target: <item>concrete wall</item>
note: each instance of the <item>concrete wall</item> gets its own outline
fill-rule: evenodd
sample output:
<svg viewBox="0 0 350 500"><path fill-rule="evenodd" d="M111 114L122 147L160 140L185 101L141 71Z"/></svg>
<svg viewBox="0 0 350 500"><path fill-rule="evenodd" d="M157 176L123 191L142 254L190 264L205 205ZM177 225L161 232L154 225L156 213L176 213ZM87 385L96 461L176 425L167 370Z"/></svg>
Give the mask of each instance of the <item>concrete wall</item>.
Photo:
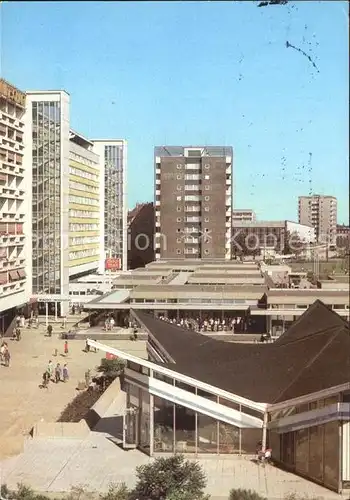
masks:
<svg viewBox="0 0 350 500"><path fill-rule="evenodd" d="M107 389L101 396L95 404L90 410L85 420L87 424L91 429L96 426L98 422L106 413L108 409L112 404L121 391L120 381L117 377Z"/></svg>
<svg viewBox="0 0 350 500"><path fill-rule="evenodd" d="M62 438L83 439L87 437L90 431L89 427L84 419L79 422L75 423L51 422L38 422L33 428L33 438Z"/></svg>

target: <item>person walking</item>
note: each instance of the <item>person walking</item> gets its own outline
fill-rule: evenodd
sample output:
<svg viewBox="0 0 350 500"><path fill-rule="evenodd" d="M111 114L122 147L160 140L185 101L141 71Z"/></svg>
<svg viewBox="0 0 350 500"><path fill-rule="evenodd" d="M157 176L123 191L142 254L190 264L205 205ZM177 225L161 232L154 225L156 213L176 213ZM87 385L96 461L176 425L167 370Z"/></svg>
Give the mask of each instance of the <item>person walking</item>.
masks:
<svg viewBox="0 0 350 500"><path fill-rule="evenodd" d="M0 349L0 362L3 363L4 363L5 359L5 353L7 346L8 345L4 342L3 342Z"/></svg>
<svg viewBox="0 0 350 500"><path fill-rule="evenodd" d="M57 363L55 370L55 380L56 384L60 382L62 378L62 369L60 363Z"/></svg>
<svg viewBox="0 0 350 500"><path fill-rule="evenodd" d="M63 369L63 381L64 383L68 381L69 379L69 374L67 364L64 364Z"/></svg>
<svg viewBox="0 0 350 500"><path fill-rule="evenodd" d="M51 380L53 376L53 364L51 360L50 360L47 367L47 372L49 375L49 380Z"/></svg>
<svg viewBox="0 0 350 500"><path fill-rule="evenodd" d="M65 329L67 324L67 316L65 315L63 315L62 319L62 323L61 328Z"/></svg>
<svg viewBox="0 0 350 500"><path fill-rule="evenodd" d="M20 328L18 327L20 327L21 318L19 314L17 314L16 318L15 322L16 320L16 327Z"/></svg>
<svg viewBox="0 0 350 500"><path fill-rule="evenodd" d="M52 325L49 324L47 328L47 333L50 338L52 335L53 328Z"/></svg>
<svg viewBox="0 0 350 500"><path fill-rule="evenodd" d="M64 355L67 356L69 351L68 346L68 342L69 341L65 340L64 345Z"/></svg>
<svg viewBox="0 0 350 500"><path fill-rule="evenodd" d="M4 365L5 367L9 367L10 366L10 362L11 358L10 351L9 352L8 347L6 347L4 354Z"/></svg>
<svg viewBox="0 0 350 500"><path fill-rule="evenodd" d="M20 328L16 328L16 333L15 331L16 335L16 340L19 341L21 340L21 330Z"/></svg>

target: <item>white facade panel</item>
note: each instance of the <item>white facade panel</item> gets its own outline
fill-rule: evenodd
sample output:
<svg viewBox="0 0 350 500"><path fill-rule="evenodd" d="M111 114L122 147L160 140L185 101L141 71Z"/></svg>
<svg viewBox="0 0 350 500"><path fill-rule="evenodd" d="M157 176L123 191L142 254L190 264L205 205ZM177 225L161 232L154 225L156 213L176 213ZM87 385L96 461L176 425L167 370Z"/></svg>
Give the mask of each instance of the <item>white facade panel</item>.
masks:
<svg viewBox="0 0 350 500"><path fill-rule="evenodd" d="M342 481L350 481L350 421L342 421L342 448L343 452L342 461Z"/></svg>
<svg viewBox="0 0 350 500"><path fill-rule="evenodd" d="M291 235L292 234L294 233L298 234L299 238L304 241L308 243L313 243L316 239L315 234L315 230L314 228L307 225L302 224L290 221L286 222L287 227L287 231L289 231Z"/></svg>
<svg viewBox="0 0 350 500"><path fill-rule="evenodd" d="M240 412L231 408L224 406L174 386L168 384L152 377L149 377L149 392L154 395L172 402L183 406L216 419L220 420L240 428L262 428L263 420Z"/></svg>

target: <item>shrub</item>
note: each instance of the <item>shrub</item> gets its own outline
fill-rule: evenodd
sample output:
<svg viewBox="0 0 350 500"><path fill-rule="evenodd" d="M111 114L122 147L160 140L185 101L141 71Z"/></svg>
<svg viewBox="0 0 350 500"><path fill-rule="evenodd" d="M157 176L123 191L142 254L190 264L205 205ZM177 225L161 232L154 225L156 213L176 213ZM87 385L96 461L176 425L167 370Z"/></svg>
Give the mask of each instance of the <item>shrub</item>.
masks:
<svg viewBox="0 0 350 500"><path fill-rule="evenodd" d="M110 485L107 493L105 494L101 494L99 497L100 500L128 500L132 497L131 496L130 492L127 487L123 482L122 484L118 485L112 484Z"/></svg>
<svg viewBox="0 0 350 500"><path fill-rule="evenodd" d="M153 462L136 468L137 483L133 493L138 500L203 500L209 498L204 495L204 490L206 486L206 477L199 463L185 460L183 455L177 455L167 458L157 458Z"/></svg>
<svg viewBox="0 0 350 500"><path fill-rule="evenodd" d="M267 500L266 498L251 490L241 489L232 489L230 492L229 496L229 500Z"/></svg>
<svg viewBox="0 0 350 500"><path fill-rule="evenodd" d="M106 377L115 378L120 375L123 371L125 367L125 361L119 358L109 359L104 358L101 360L101 364L98 368L98 371L103 373Z"/></svg>
<svg viewBox="0 0 350 500"><path fill-rule="evenodd" d="M299 496L299 495L293 492L288 494L284 497L284 500L322 500L318 497L310 497L306 495Z"/></svg>
<svg viewBox="0 0 350 500"><path fill-rule="evenodd" d="M101 395L101 391L93 391L85 390L77 395L64 409L61 414L57 421L60 422L78 422L87 416L90 409L97 401Z"/></svg>

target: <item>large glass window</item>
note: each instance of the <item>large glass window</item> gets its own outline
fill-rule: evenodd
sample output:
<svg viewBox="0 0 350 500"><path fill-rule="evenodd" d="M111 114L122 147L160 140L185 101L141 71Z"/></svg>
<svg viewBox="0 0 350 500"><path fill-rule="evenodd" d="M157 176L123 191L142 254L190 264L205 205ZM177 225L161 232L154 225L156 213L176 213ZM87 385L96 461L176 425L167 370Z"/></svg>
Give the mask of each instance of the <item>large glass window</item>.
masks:
<svg viewBox="0 0 350 500"><path fill-rule="evenodd" d="M174 404L158 397L154 397L154 406L153 410L154 418L154 452L174 452L174 422L175 414Z"/></svg>
<svg viewBox="0 0 350 500"><path fill-rule="evenodd" d="M123 199L123 147L118 145L105 145L105 225L106 229L105 234L105 248L112 253L111 257L116 258L123 258L123 217L124 212Z"/></svg>
<svg viewBox="0 0 350 500"><path fill-rule="evenodd" d="M221 397L219 397L219 404L223 405L236 410L239 411L240 411L240 404L234 402L225 398Z"/></svg>
<svg viewBox="0 0 350 500"><path fill-rule="evenodd" d="M139 418L140 426L140 448L144 450L146 453L150 453L150 394L144 390L140 390L141 396L140 404L141 402L140 415L140 420Z"/></svg>
<svg viewBox="0 0 350 500"><path fill-rule="evenodd" d="M252 428L241 428L241 454L255 454L256 452L258 442L261 441L262 435L262 431L260 428L256 429Z"/></svg>
<svg viewBox="0 0 350 500"><path fill-rule="evenodd" d="M315 426L310 428L309 433L309 476L319 481L323 481L323 446L324 430L324 426L320 425L321 426Z"/></svg>
<svg viewBox="0 0 350 500"><path fill-rule="evenodd" d="M296 471L304 474L308 474L309 454L309 429L302 429L295 432L295 444L296 450L295 465Z"/></svg>
<svg viewBox="0 0 350 500"><path fill-rule="evenodd" d="M196 413L192 410L179 405L175 405L175 443L176 451L182 453L196 453Z"/></svg>
<svg viewBox="0 0 350 500"><path fill-rule="evenodd" d="M340 446L339 439L339 421L335 421L324 424L324 450L323 454L324 458L324 484L333 488L338 488L339 476L339 450Z"/></svg>
<svg viewBox="0 0 350 500"><path fill-rule="evenodd" d="M218 424L217 420L205 415L197 413L197 453L218 453Z"/></svg>
<svg viewBox="0 0 350 500"><path fill-rule="evenodd" d="M32 281L34 294L45 293L59 294L61 290L60 276L61 246L61 198L60 194L61 172L61 152L60 102L32 102L32 121L33 125L32 144L32 159L33 163L32 182L32 207L33 257L33 276Z"/></svg>
<svg viewBox="0 0 350 500"><path fill-rule="evenodd" d="M240 452L240 429L236 427L229 424L223 422L219 422L219 454L231 454Z"/></svg>

